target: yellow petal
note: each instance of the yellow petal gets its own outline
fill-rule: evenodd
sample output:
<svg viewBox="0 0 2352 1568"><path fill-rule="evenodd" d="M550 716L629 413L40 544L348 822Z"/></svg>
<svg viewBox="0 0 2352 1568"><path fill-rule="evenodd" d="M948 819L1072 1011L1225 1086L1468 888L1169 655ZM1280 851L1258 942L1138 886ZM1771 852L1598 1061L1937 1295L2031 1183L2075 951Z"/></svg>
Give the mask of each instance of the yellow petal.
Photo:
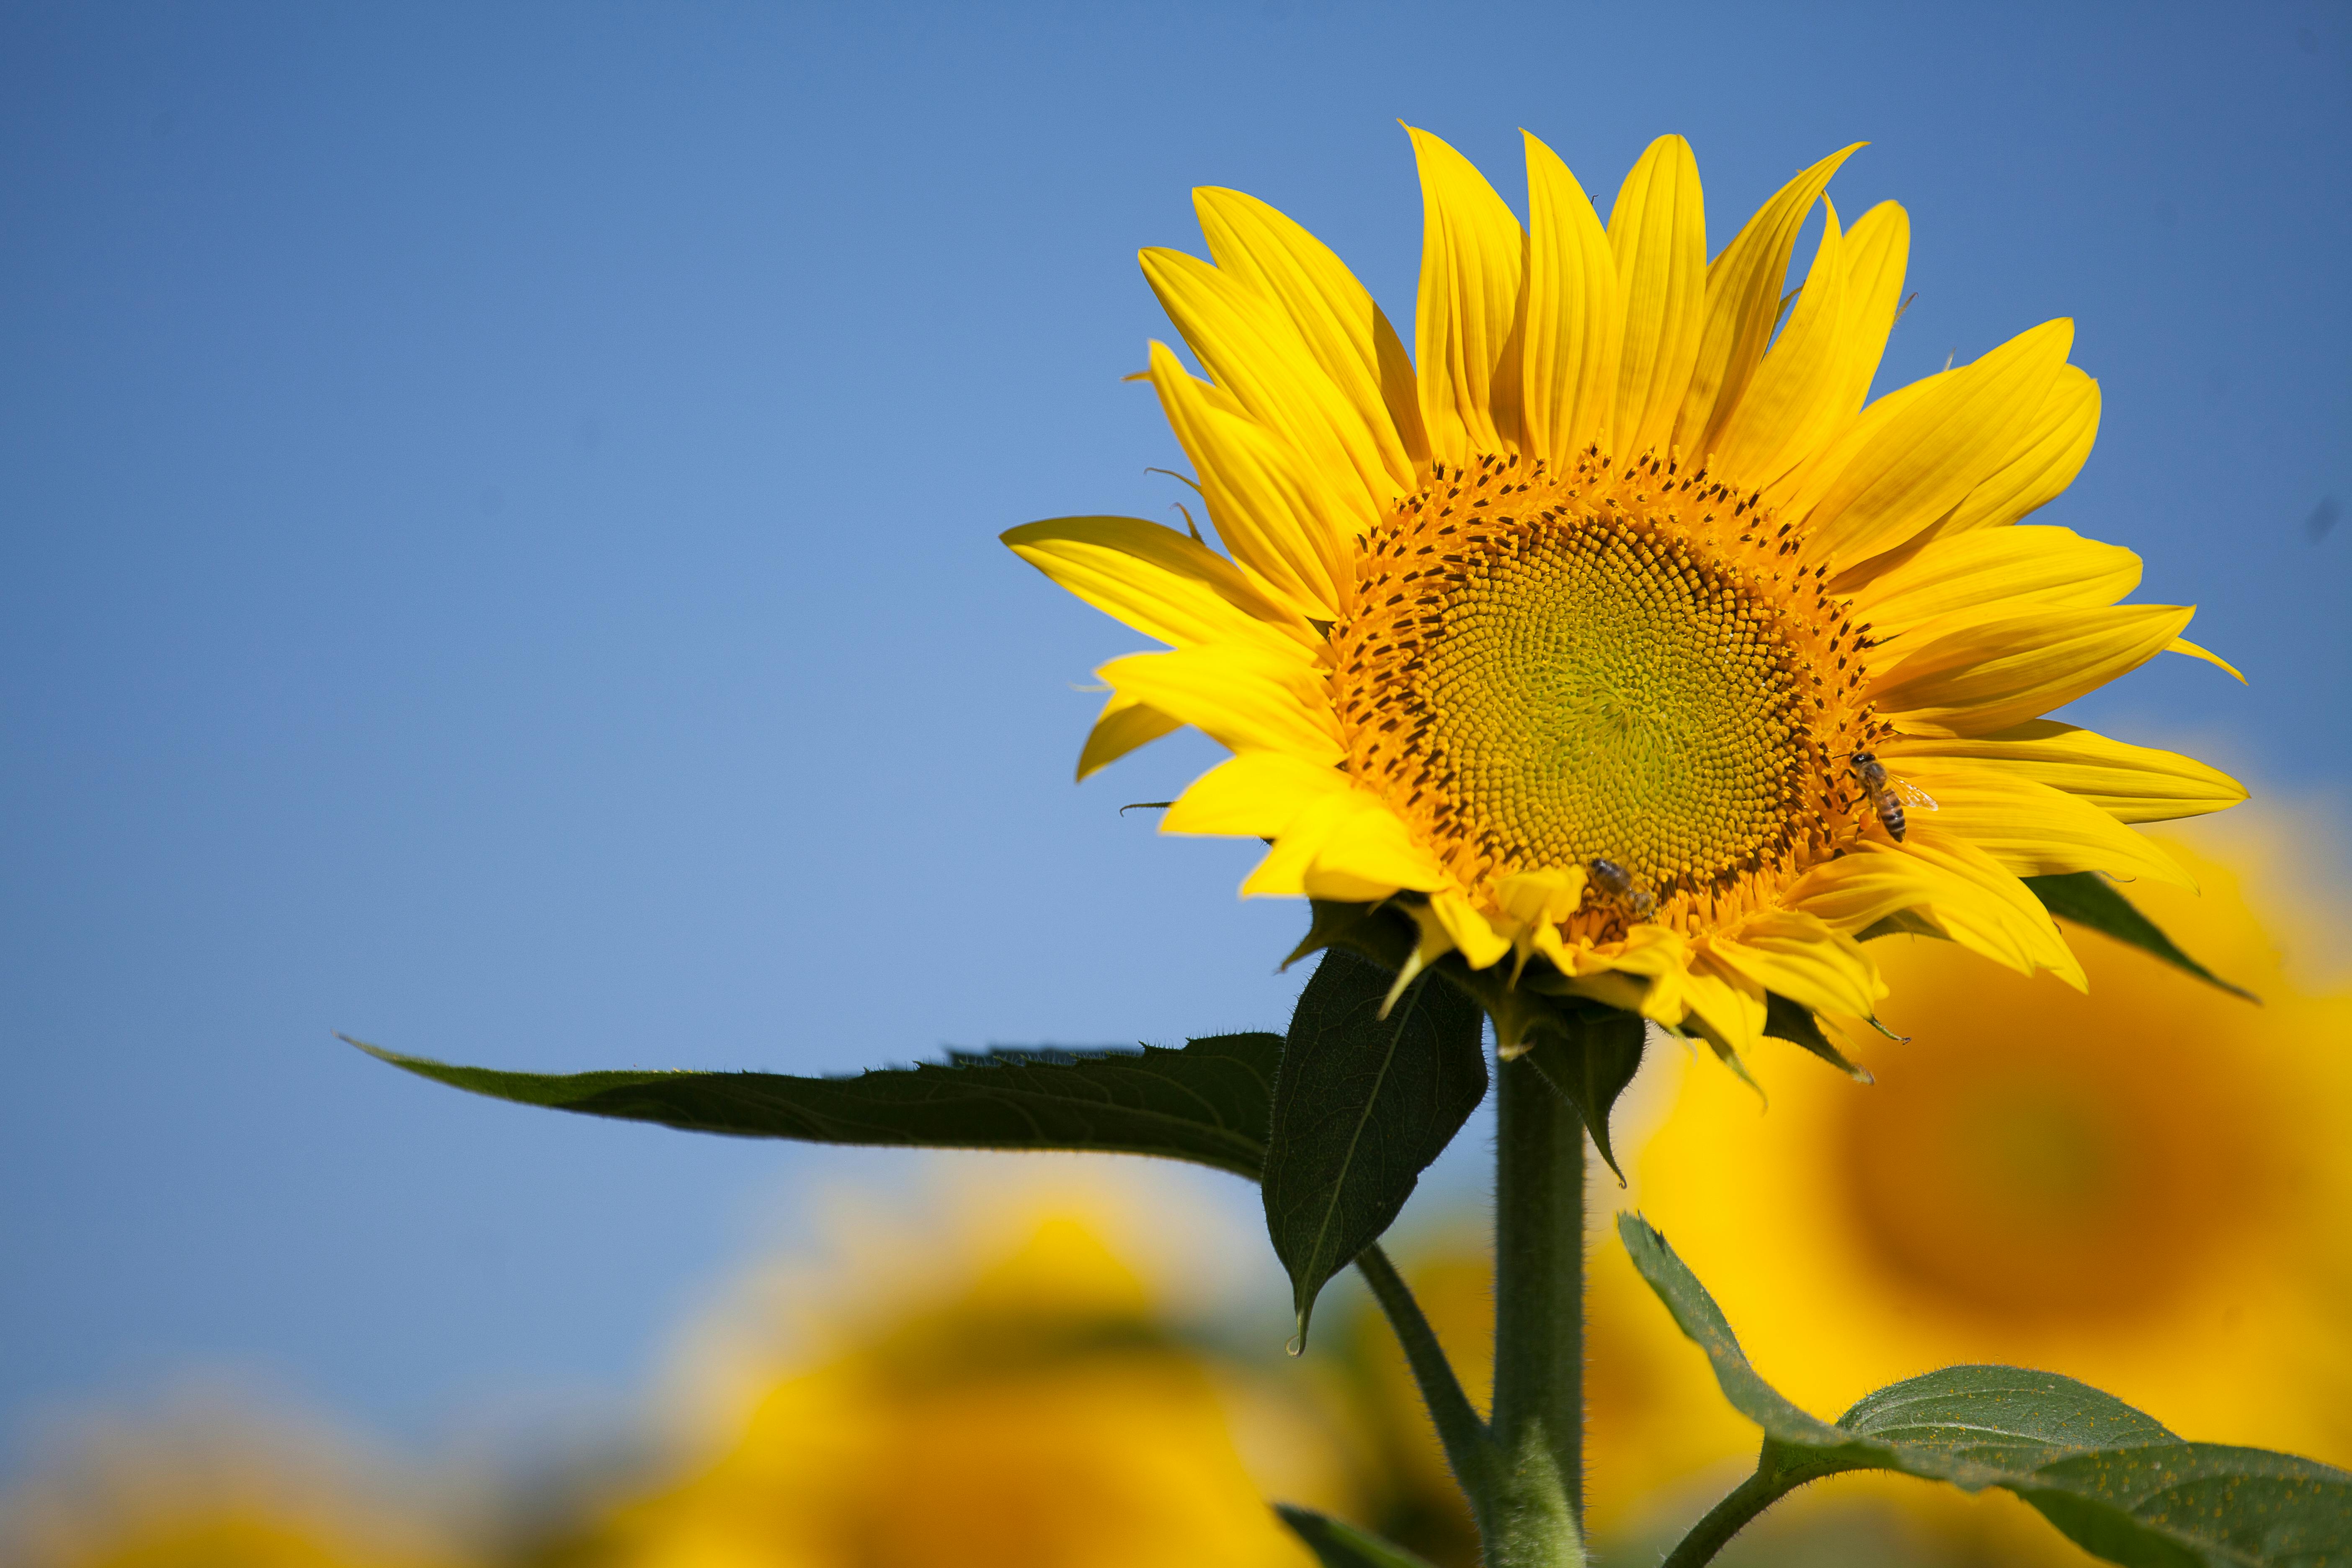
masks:
<svg viewBox="0 0 2352 1568"><path fill-rule="evenodd" d="M1709 468L1731 475L1749 489L1769 484L1822 447L1853 414L1841 403L1847 377L1845 280L1842 237L1835 209L1824 200L1825 224L1810 272L1788 323L1734 404L1717 405L1712 438L1694 449L1706 454Z"/></svg>
<svg viewBox="0 0 2352 1568"><path fill-rule="evenodd" d="M1784 996L1812 1012L1870 1016L1887 988L1865 950L1849 934L1836 930L1817 917L1791 910L1775 910L1742 926L1733 937L1715 939L1708 950L1763 989Z"/></svg>
<svg viewBox="0 0 2352 1568"><path fill-rule="evenodd" d="M1479 453L1502 453L1517 443L1518 375L1500 376L1514 326L1527 243L1517 220L1480 173L1461 154L1434 135L1407 126L1413 143L1424 204L1424 243L1417 303L1416 348L1422 410L1432 458L1453 464L1465 464ZM1507 428L1497 427L1497 394L1506 391Z"/></svg>
<svg viewBox="0 0 2352 1568"><path fill-rule="evenodd" d="M1215 384L1232 395L1241 411L1297 454L1300 481L1344 537L1361 531L1378 519L1400 492L1385 466L1374 433L1315 358L1294 325L1275 302L1241 281L1191 256L1171 249L1146 249L1139 256L1148 282Z"/></svg>
<svg viewBox="0 0 2352 1568"><path fill-rule="evenodd" d="M1809 512L1806 560L1857 561L1895 545L1944 516L1974 488L2013 458L2028 436L2072 344L2072 323L2062 319L2028 331L1954 374L1936 379L1829 478Z"/></svg>
<svg viewBox="0 0 2352 1568"><path fill-rule="evenodd" d="M1352 584L1353 536L1339 533L1332 511L1318 506L1319 489L1304 476L1299 458L1268 431L1245 416L1223 390L1200 382L1186 373L1165 344L1152 343L1150 376L1172 429L1193 464L1213 524L1235 563L1297 610L1317 619L1334 619L1343 613Z"/></svg>
<svg viewBox="0 0 2352 1568"><path fill-rule="evenodd" d="M1768 1006L1760 986L1703 949L1694 955L1692 970L1684 977L1682 989L1686 1011L1683 1025L1703 1035L1728 1062L1754 1048L1761 1037Z"/></svg>
<svg viewBox="0 0 2352 1568"><path fill-rule="evenodd" d="M1966 884L1971 897L1940 896L1928 906L1929 916L1962 945L1999 941L2013 944L2029 973L2034 967L2047 969L2078 990L2087 989L2087 979L2048 911L2018 878L1969 841L1930 826L1912 830L1901 852Z"/></svg>
<svg viewBox="0 0 2352 1568"><path fill-rule="evenodd" d="M2124 877L2147 876L2194 890L2194 882L2161 847L2089 802L2013 772L1987 768L1962 759L1931 759L1913 752L1889 762L1895 774L1930 795L1935 803L1932 820L1916 809L1908 814L1911 823L1930 822L1935 830L1962 837L2018 878L2102 870Z"/></svg>
<svg viewBox="0 0 2352 1568"><path fill-rule="evenodd" d="M1047 520L1012 529L1000 537L1013 552L1076 596L1143 633L1179 647L1218 642L1236 642L1281 652L1286 647L1319 647L1320 639L1301 616L1254 588L1234 564L1186 534L1144 520L1118 517L1080 517Z"/></svg>
<svg viewBox="0 0 2352 1568"><path fill-rule="evenodd" d="M1124 755L1181 727L1180 721L1132 698L1115 693L1104 706L1083 747L1076 775L1080 782Z"/></svg>
<svg viewBox="0 0 2352 1568"><path fill-rule="evenodd" d="M1419 934L1412 952L1400 968L1383 999L1376 1016L1386 1020L1410 985L1426 967L1454 950L1454 938L1431 904L1407 905L1407 911L1415 923Z"/></svg>
<svg viewBox="0 0 2352 1568"><path fill-rule="evenodd" d="M1845 378L1834 401L1840 411L1849 416L1864 406L1900 309L1909 241L1908 216L1899 205L1889 200L1869 209L1846 233L1843 248L1847 268L1845 287Z"/></svg>
<svg viewBox="0 0 2352 1568"><path fill-rule="evenodd" d="M2174 752L2127 744L2087 730L2050 721L2039 720L1973 738L1900 738L1882 744L1879 755L1899 773L1911 760L1965 759L1976 766L2002 770L2075 795L2125 824L2176 819L2221 810L2246 799L2247 790L2234 779L2202 763Z"/></svg>
<svg viewBox="0 0 2352 1568"><path fill-rule="evenodd" d="M1526 136L1529 196L1528 258L1522 351L1524 443L1527 450L1558 466L1572 453L1603 438L1616 385L1622 326L1614 264L1607 236L1588 197L1558 155L1530 134Z"/></svg>
<svg viewBox="0 0 2352 1568"><path fill-rule="evenodd" d="M1870 686L1871 700L1906 732L1930 735L1983 735L2033 719L2133 669L2163 649L2188 623L2194 611L2176 606L2126 605L2097 608L2038 608L1994 621L1971 621L1940 636L1933 623L1917 633L1919 645Z"/></svg>
<svg viewBox="0 0 2352 1568"><path fill-rule="evenodd" d="M2137 587L2141 574L2140 558L2123 547L2084 539L2069 530L2044 525L1979 531L1930 540L1854 590L1854 617L1868 624L1881 645L1871 652L1887 667L1908 652L1897 639L1928 622L1960 613L2035 605L2095 607L2112 605Z"/></svg>
<svg viewBox="0 0 2352 1568"><path fill-rule="evenodd" d="M1966 371L1946 371L1895 388L1870 404L1814 455L1764 489L1766 501L1785 517L1804 518L1863 451L1869 449L1894 423L1923 400L1933 395Z"/></svg>
<svg viewBox="0 0 2352 1568"><path fill-rule="evenodd" d="M1352 788L1345 774L1331 766L1278 752L1253 752L1231 757L1193 782L1165 813L1160 825L1161 833L1275 837L1289 827L1310 805Z"/></svg>
<svg viewBox="0 0 2352 1568"><path fill-rule="evenodd" d="M2242 684L2246 684L2246 678L2236 667L2211 651L2185 638L2176 638L2163 650L2178 653L2212 664L2236 679Z"/></svg>
<svg viewBox="0 0 2352 1568"><path fill-rule="evenodd" d="M1486 919L1460 893L1448 889L1433 892L1428 908L1471 968L1483 970L1511 952L1511 942L1497 934Z"/></svg>
<svg viewBox="0 0 2352 1568"><path fill-rule="evenodd" d="M1619 376L1611 426L1616 457L1628 460L1653 447L1667 447L1693 374L1706 326L1706 242L1703 194L1692 151L1681 136L1668 135L1653 142L1622 185L1608 225L1623 316Z"/></svg>
<svg viewBox="0 0 2352 1568"><path fill-rule="evenodd" d="M1899 913L1917 914L1958 944L2025 973L2047 967L2081 987L2081 970L2047 912L2016 878L1963 842L1938 838L1931 832L1913 835L1904 847L1864 839L1853 853L1812 868L1786 895L1790 908L1816 916L1840 930L1857 931Z"/></svg>
<svg viewBox="0 0 2352 1568"><path fill-rule="evenodd" d="M1356 411L1377 447L1391 491L1407 493L1417 486L1416 470L1428 457L1411 357L1387 318L1336 255L1295 221L1262 201L1233 189L1204 188L1194 191L1195 206L1216 266L1274 302L1286 314L1318 364Z"/></svg>
<svg viewBox="0 0 2352 1568"><path fill-rule="evenodd" d="M1569 979L1565 985L1570 994L1586 996L1670 1027L1679 1027L1688 1010L1685 993L1692 952L1680 934L1660 925L1635 926L1623 942L1608 950L1566 946L1551 931L1539 933L1537 945Z"/></svg>
<svg viewBox="0 0 2352 1568"><path fill-rule="evenodd" d="M1675 438L1687 456L1696 459L1717 449L1718 438L1765 355L1780 317L1781 292L1796 237L1838 167L1864 143L1855 142L1800 173L1766 204L1705 270L1705 324L1687 391L1678 416ZM1819 261L1806 287L1811 299L1832 289L1843 293L1843 266L1832 247L1834 284L1825 283ZM1828 312L1828 337L1833 342L1840 320L1834 305Z"/></svg>
<svg viewBox="0 0 2352 1568"><path fill-rule="evenodd" d="M1587 880L1587 872L1581 865L1515 873L1500 879L1494 889L1497 907L1508 920L1523 927L1554 924L1571 916L1580 903Z"/></svg>
<svg viewBox="0 0 2352 1568"><path fill-rule="evenodd" d="M2093 448L2100 419L2101 399L2097 383L2078 368L2068 364L2061 370L2020 450L1999 469L1975 486L1937 529L1941 535L2010 525L2062 493L2080 470Z"/></svg>
<svg viewBox="0 0 2352 1568"><path fill-rule="evenodd" d="M1413 841L1405 824L1376 799L1359 792L1350 798L1370 804L1336 823L1314 856L1302 881L1309 896L1348 901L1372 901L1403 889L1426 891L1444 886L1448 879L1427 850Z"/></svg>
<svg viewBox="0 0 2352 1568"><path fill-rule="evenodd" d="M1322 797L1308 804L1279 835L1267 854L1244 879L1240 889L1244 897L1306 897L1303 878L1313 858L1337 826L1362 811L1364 804L1351 791Z"/></svg>
<svg viewBox="0 0 2352 1568"><path fill-rule="evenodd" d="M1297 668L1250 650L1222 645L1121 658L1101 667L1097 673L1120 695L1138 700L1182 723L1191 724L1235 752L1265 750L1286 752L1316 763L1337 763L1344 754L1328 706Z"/></svg>

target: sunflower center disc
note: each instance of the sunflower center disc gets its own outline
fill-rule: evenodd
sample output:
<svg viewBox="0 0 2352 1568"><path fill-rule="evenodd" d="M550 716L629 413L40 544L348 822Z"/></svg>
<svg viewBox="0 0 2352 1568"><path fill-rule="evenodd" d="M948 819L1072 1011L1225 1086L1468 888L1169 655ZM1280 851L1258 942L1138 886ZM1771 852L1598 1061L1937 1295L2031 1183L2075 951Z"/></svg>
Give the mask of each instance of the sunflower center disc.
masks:
<svg viewBox="0 0 2352 1568"><path fill-rule="evenodd" d="M1334 629L1335 693L1350 743L1349 770L1391 801L1465 883L1605 857L1624 865L1662 897L1715 888L1783 859L1811 825L1795 818L1832 769L1808 710L1816 631L1769 573L1716 548L1699 516L1625 485L1580 485L1500 465L1447 475L1405 503L1366 545L1357 613Z"/></svg>

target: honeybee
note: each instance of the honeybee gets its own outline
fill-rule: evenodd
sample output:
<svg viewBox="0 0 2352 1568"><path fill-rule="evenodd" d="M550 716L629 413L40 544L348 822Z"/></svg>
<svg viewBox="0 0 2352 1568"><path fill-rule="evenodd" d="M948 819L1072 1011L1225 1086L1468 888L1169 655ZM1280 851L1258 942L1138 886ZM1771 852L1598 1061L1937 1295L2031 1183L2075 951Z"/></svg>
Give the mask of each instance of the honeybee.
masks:
<svg viewBox="0 0 2352 1568"><path fill-rule="evenodd" d="M1906 806L1931 812L1938 809L1937 802L1925 791L1901 778L1891 775L1872 752L1857 748L1850 757L1849 769L1858 779L1883 826L1893 839L1899 843L1906 837Z"/></svg>
<svg viewBox="0 0 2352 1568"><path fill-rule="evenodd" d="M1632 872L1617 862L1597 856L1588 863L1590 882L1610 899L1617 902L1636 921L1647 920L1656 910L1656 897L1639 883Z"/></svg>

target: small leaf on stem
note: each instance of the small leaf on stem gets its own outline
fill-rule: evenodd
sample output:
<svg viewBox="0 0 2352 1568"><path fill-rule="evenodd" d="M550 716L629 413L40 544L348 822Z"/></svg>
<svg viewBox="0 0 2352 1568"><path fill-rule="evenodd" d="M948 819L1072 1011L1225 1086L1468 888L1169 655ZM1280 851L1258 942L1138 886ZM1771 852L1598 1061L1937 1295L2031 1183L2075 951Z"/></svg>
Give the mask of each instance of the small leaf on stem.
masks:
<svg viewBox="0 0 2352 1568"><path fill-rule="evenodd" d="M1574 1033L1552 1031L1538 1035L1525 1055L1549 1086L1575 1107L1595 1146L1622 1186L1625 1178L1612 1148L1609 1120L1614 1102L1633 1079L1642 1060L1645 1037L1644 1023L1638 1016L1613 1010L1567 1015Z"/></svg>
<svg viewBox="0 0 2352 1568"><path fill-rule="evenodd" d="M1323 1284L1387 1229L1413 1189L1420 1173L1444 1148L1485 1095L1487 1080L1478 1008L1466 997L1425 977L1412 985L1385 1019L1379 1015L1393 975L1345 948L1327 952L1300 997L1281 1058L1262 1181L1269 1235L1292 1279L1299 1334L1304 1337L1314 1301Z"/></svg>

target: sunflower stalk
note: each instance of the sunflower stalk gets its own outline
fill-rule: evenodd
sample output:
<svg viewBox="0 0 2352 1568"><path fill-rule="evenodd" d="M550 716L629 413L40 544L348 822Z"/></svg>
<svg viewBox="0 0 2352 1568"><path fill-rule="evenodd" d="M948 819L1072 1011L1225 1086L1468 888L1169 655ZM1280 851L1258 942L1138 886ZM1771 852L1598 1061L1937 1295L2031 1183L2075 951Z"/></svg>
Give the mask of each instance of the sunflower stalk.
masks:
<svg viewBox="0 0 2352 1568"><path fill-rule="evenodd" d="M1550 1568L1586 1562L1581 1537L1582 1497L1585 1130L1580 1114L1523 1058L1499 1065L1497 1092L1496 1352L1491 1438L1497 1460L1496 1483L1480 1511L1488 1563L1495 1568Z"/></svg>

